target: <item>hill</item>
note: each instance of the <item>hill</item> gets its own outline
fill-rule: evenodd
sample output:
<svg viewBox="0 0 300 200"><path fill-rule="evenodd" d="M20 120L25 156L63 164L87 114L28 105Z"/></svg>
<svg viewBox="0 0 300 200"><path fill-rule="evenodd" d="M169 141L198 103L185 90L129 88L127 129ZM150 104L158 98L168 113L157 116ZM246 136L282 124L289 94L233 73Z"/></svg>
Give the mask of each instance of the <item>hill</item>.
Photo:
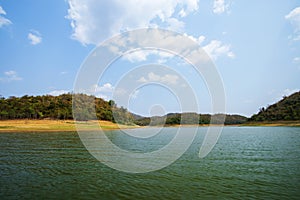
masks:
<svg viewBox="0 0 300 200"><path fill-rule="evenodd" d="M253 122L272 121L289 121L300 120L300 91L288 96L289 97L284 96L283 99L278 102L271 105L266 108L261 108L259 112L248 119L249 122Z"/></svg>
<svg viewBox="0 0 300 200"><path fill-rule="evenodd" d="M30 96L26 95L21 97L14 97L14 96L7 98L0 98L0 120L30 119L57 119L64 120L73 119L72 108L73 103L72 100L73 94L68 93L57 96L46 95L40 96ZM78 96L76 96L76 102L75 102L78 113L81 113L76 120L84 121L89 120L96 120L94 119L116 122L120 124L132 124L133 120L133 116L123 107L119 108L113 101L106 101L100 98L91 95L81 94L74 94ZM96 103L88 108L87 109L84 103L92 98L94 101ZM89 109L95 109L96 116L92 116Z"/></svg>
<svg viewBox="0 0 300 200"><path fill-rule="evenodd" d="M215 124L222 124L225 116L225 120L224 124L227 125L233 125L242 124L246 122L247 118L243 116L239 115L218 114L212 115L208 114L186 113L170 113L164 116L143 117L135 115L135 124L142 126L153 125L151 126L170 125L177 125L181 124L192 125L196 124L203 125L210 124L210 121L213 116L214 118Z"/></svg>
<svg viewBox="0 0 300 200"><path fill-rule="evenodd" d="M29 96L27 95L19 97L0 98L0 120L40 119L69 120L73 120L72 105L76 104L76 120L82 121L93 120L103 120L121 124L131 125L135 124L143 126L150 125L156 126L157 125L167 125L190 124L209 124L212 116L209 114L185 113L170 113L164 116L144 117L128 112L125 108L117 106L113 100L107 101L91 95L81 94L73 94L70 93L57 96L46 95L38 96ZM215 123L222 123L222 119L226 116L225 124L230 125L237 124L241 124L247 121L246 117L238 115L233 115L218 114L214 115ZM85 102L90 102L90 100L94 101L95 105L86 106ZM95 108L96 116L93 116L91 110ZM76 95L75 102L72 101L74 95Z"/></svg>

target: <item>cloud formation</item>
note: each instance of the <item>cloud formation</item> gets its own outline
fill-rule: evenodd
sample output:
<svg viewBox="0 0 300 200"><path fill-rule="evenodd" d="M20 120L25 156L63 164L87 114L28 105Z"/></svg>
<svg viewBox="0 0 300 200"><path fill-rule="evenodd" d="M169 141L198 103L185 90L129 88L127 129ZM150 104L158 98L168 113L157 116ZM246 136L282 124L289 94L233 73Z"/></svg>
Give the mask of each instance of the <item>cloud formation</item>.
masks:
<svg viewBox="0 0 300 200"><path fill-rule="evenodd" d="M73 30L72 37L80 42L84 45L90 44L97 45L104 40L118 33L138 28L157 27L183 32L185 25L183 18L199 9L198 0L177 0L155 1L139 1L138 3L134 0L123 1L117 0L104 0L100 1L94 0L87 0L83 2L79 0L68 0L69 6L67 18L70 19ZM224 55L231 58L236 57L231 50L231 45L221 43L223 42L216 40L209 41L205 46L202 45L205 39L203 35L196 37L184 33L184 35L201 45L214 60ZM122 59L125 59L133 63L145 61L153 54L159 56L158 63L165 63L171 56L155 52L143 51L134 51L129 54L123 55ZM214 12L218 14L225 12L228 8L228 4L223 0L216 0L214 3ZM162 42L169 43L170 49L182 48L182 44L178 43L176 38L169 38ZM117 41L120 43L110 47L112 52L119 54L121 47L129 41ZM141 36L128 34L130 40ZM155 43L155 38L147 38Z"/></svg>
<svg viewBox="0 0 300 200"><path fill-rule="evenodd" d="M212 59L217 60L220 56L224 56L224 55L230 58L235 58L235 54L231 51L231 46L227 44L224 44L220 41L216 40L212 40L210 43L203 47L205 51L209 54Z"/></svg>
<svg viewBox="0 0 300 200"><path fill-rule="evenodd" d="M71 25L73 29L72 37L85 45L88 44L92 44L96 45L100 42L115 34L125 31L137 28L156 27L169 28L180 32L184 27L184 22L180 19L198 10L198 0L176 0L154 1L139 1L138 3L134 0L120 1L122 0L87 0L83 2L80 0L69 0L69 6L67 18L71 20Z"/></svg>
<svg viewBox="0 0 300 200"><path fill-rule="evenodd" d="M0 28L3 26L8 25L13 23L8 19L4 17L6 14L5 10L0 6Z"/></svg>
<svg viewBox="0 0 300 200"><path fill-rule="evenodd" d="M192 53L190 48L192 44L189 39L195 42L203 48L210 57L215 60L223 56L231 58L235 58L235 55L231 49L231 44L225 44L218 40L205 41L205 36L201 35L197 37L192 36L187 34L179 35L175 34L171 36L172 35L164 35L163 33L157 34L148 35L146 40L143 38L145 37L144 32L140 33L129 32L127 36L112 42L108 47L110 51L117 55L121 55L123 60L124 59L129 61L133 63L138 62L147 61L151 55L157 57L157 63L166 63L170 59L174 57L174 54L160 50L161 49L154 50L150 50L140 49L140 47L149 46L153 46L160 47L163 49L170 49L174 52L180 52L180 56L185 56ZM125 47L128 51L133 50L127 54L123 55L122 51ZM206 60L205 55L202 59ZM180 41L186 41L184 42L178 42Z"/></svg>
<svg viewBox="0 0 300 200"><path fill-rule="evenodd" d="M127 60L132 63L146 61L150 55L155 56L159 57L158 58L157 62L159 63L163 63L168 62L166 61L174 56L174 55L170 53L158 50L137 50L124 55L122 58L123 59Z"/></svg>
<svg viewBox="0 0 300 200"><path fill-rule="evenodd" d="M42 38L39 32L37 31L32 30L29 34L28 32L28 38L30 42L32 45L36 45L42 42Z"/></svg>
<svg viewBox="0 0 300 200"><path fill-rule="evenodd" d="M214 0L213 8L213 12L216 14L221 14L228 10L229 5L227 4L225 4L225 0Z"/></svg>
<svg viewBox="0 0 300 200"><path fill-rule="evenodd" d="M8 71L4 72L4 77L0 77L0 81L8 82L15 81L19 81L23 79L23 78L18 76L17 72L13 70Z"/></svg>
<svg viewBox="0 0 300 200"><path fill-rule="evenodd" d="M65 90L54 90L50 92L47 94L54 96L58 96L62 94L66 94L70 92L71 91Z"/></svg>
<svg viewBox="0 0 300 200"><path fill-rule="evenodd" d="M174 85L177 84L179 77L176 75L171 74L159 75L152 72L148 73L148 74L146 78L144 77L142 77L137 81L142 83L153 82L159 82L163 83L170 84Z"/></svg>
<svg viewBox="0 0 300 200"><path fill-rule="evenodd" d="M108 100L112 99L112 95L114 91L115 88L110 83L106 83L102 85L95 85L94 88L94 92L95 96L99 97L105 100Z"/></svg>
<svg viewBox="0 0 300 200"><path fill-rule="evenodd" d="M289 20L289 21L292 25L294 27L294 31L295 37L292 39L296 40L300 40L300 7L296 7L296 8L292 10L289 14L285 16L285 19Z"/></svg>

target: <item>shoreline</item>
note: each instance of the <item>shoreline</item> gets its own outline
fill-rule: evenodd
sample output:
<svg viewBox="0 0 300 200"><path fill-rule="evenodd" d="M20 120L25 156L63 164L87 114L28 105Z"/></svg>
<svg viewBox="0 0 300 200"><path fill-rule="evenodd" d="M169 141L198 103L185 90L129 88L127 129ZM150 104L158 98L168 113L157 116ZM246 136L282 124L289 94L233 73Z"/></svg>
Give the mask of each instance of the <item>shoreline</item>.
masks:
<svg viewBox="0 0 300 200"><path fill-rule="evenodd" d="M7 132L25 132L23 133L30 132L72 132L77 131L77 127L84 131L95 131L99 129L99 124L102 130L111 130L126 129L136 128L140 127L136 125L135 126L123 125L117 124L112 122L99 120L89 121L76 122L73 120L48 120L50 119L34 120L22 119L20 120L0 120L0 133Z"/></svg>
<svg viewBox="0 0 300 200"><path fill-rule="evenodd" d="M284 126L291 127L300 127L300 120L296 120L294 121L270 121L254 122L247 122L243 124L240 125L243 126L248 126L252 127L257 126L274 127Z"/></svg>
<svg viewBox="0 0 300 200"><path fill-rule="evenodd" d="M77 131L75 124L76 123L78 128L83 131L94 131L99 130L99 124L103 131L104 130L134 129L135 128L144 128L146 127L134 125L122 125L107 121L100 120L76 122L73 120L48 120L50 119L34 120L22 119L20 120L0 120L0 132L38 132L72 132ZM230 127L274 127L283 126L296 127L300 127L300 121L276 121L272 122L248 122L243 124L227 125L223 126ZM163 127L186 127L191 126L208 127L210 124L204 124L200 125L167 125ZM210 126L221 126L217 124L214 124Z"/></svg>

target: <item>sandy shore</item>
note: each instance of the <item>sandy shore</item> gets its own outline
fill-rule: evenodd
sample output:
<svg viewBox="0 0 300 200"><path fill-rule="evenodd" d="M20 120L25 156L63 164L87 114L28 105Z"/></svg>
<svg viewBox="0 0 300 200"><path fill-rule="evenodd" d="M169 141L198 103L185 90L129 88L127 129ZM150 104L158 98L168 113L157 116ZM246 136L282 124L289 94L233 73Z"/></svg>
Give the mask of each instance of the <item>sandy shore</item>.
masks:
<svg viewBox="0 0 300 200"><path fill-rule="evenodd" d="M248 122L244 124L241 124L241 126L271 126L269 127L276 126L291 126L296 127L300 126L300 120L295 120L297 121L273 121L257 122Z"/></svg>
<svg viewBox="0 0 300 200"><path fill-rule="evenodd" d="M0 120L0 132L44 132L65 131L76 131L75 121L71 120ZM119 125L111 122L105 121L88 121L84 122L77 122L77 126L82 130L99 130L99 124L101 128L105 130L110 130L124 128L136 128L139 126L135 126Z"/></svg>
<svg viewBox="0 0 300 200"><path fill-rule="evenodd" d="M76 131L75 121L71 120L0 120L0 132L45 132L66 131ZM134 128L138 128L139 126L120 125L107 121L86 121L81 122L77 122L77 128L80 128L80 130L98 130L100 126L103 130L126 129ZM277 121L275 122L254 122L237 125L225 125L228 126L300 126L300 121ZM169 127L179 127L180 125L175 125L173 126L166 126ZM198 126L196 125L181 125L183 126ZM209 126L207 125L199 125L202 126Z"/></svg>

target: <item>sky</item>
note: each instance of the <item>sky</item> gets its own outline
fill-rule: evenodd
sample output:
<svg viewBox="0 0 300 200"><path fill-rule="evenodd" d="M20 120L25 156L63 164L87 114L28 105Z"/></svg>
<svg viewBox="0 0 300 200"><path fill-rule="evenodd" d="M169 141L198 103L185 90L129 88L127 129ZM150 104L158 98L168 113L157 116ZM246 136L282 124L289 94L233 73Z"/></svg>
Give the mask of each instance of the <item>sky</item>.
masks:
<svg viewBox="0 0 300 200"><path fill-rule="evenodd" d="M98 45L119 34L142 28L159 28L176 32L193 41L202 47L216 67L223 82L226 99L226 112L232 114L238 114L249 116L258 112L259 108L269 105L292 93L300 90L300 0L279 0L275 2L254 0L250 1L232 0L190 0L140 1L130 0L126 1L114 0L46 0L42 1L34 0L0 0L0 95L4 97L30 95L57 95L73 91L74 84L82 66ZM167 83L178 88L183 85L182 78L187 80L186 84L192 88L200 107L194 112L210 113L212 105L210 93L203 78L194 73L192 66L184 60L167 52L159 51L140 50L126 54L111 64L92 89L95 95L107 100L114 99L116 93L120 92L117 88L122 79L140 66L146 67L144 71L139 71L141 77L136 77L136 82L140 83L140 87L130 93L130 101L124 104L116 99L116 103L127 108L131 111L141 115L148 116L152 114L174 112L180 112L180 98L166 87L161 86ZM170 67L160 71L153 67L153 63ZM145 84L156 82L161 84ZM178 46L182 45L172 41Z"/></svg>

